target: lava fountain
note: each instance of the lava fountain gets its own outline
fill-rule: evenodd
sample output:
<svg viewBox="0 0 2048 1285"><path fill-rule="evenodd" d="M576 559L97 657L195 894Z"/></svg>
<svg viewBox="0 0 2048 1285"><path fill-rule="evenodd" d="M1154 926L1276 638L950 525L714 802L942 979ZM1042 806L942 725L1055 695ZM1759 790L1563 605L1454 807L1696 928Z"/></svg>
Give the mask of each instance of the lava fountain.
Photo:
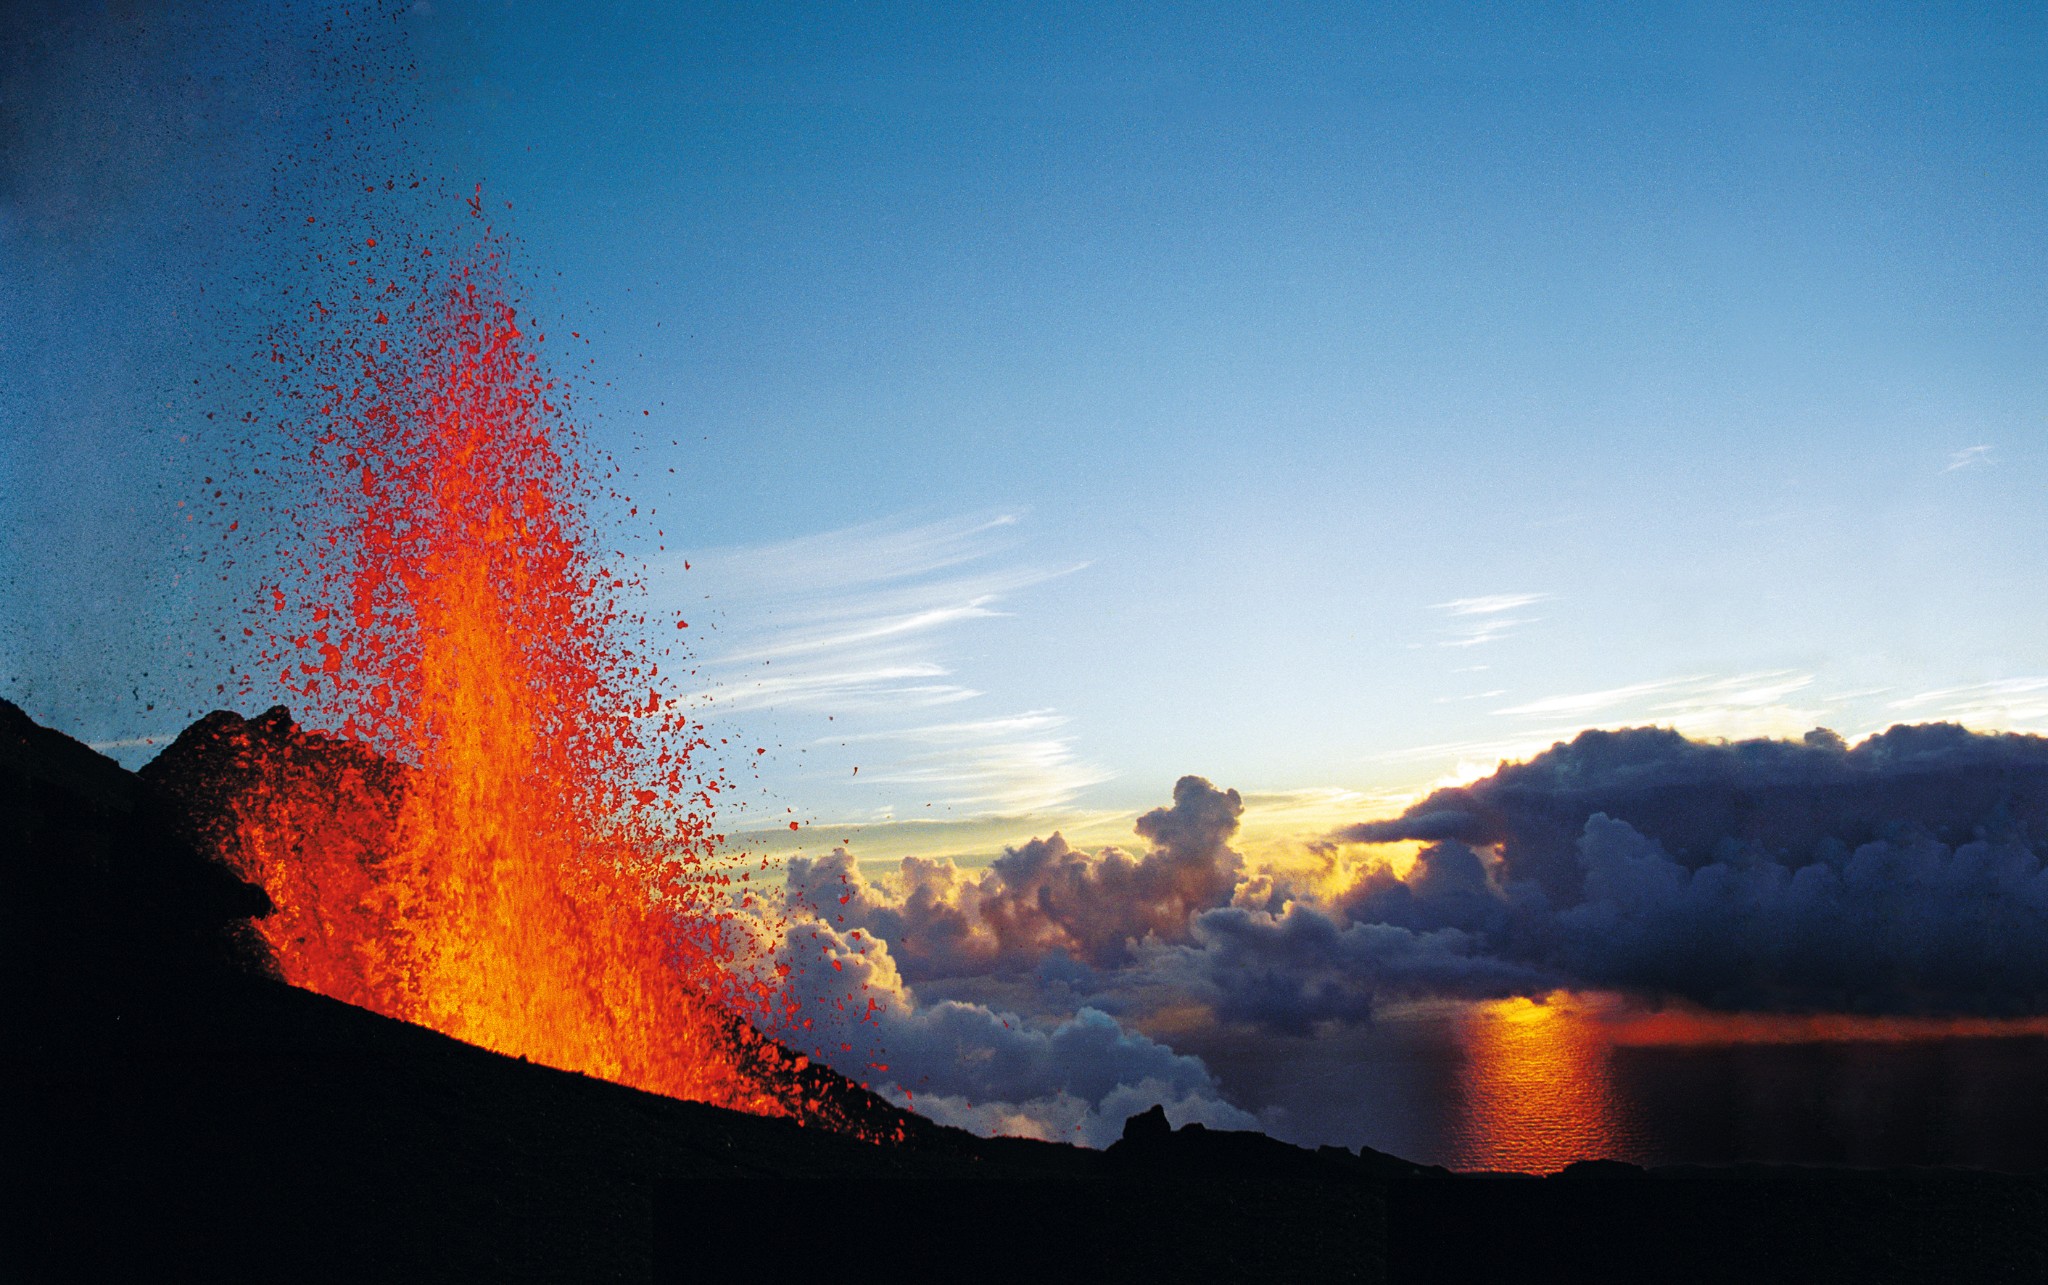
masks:
<svg viewBox="0 0 2048 1285"><path fill-rule="evenodd" d="M218 714L187 735L225 741L232 764L219 783L210 836L229 863L268 891L276 910L256 928L283 979L502 1052L674 1096L872 1132L824 1097L822 1071L758 1033L801 1021L761 942L755 870L720 858L709 818L720 780L691 766L704 741L663 694L660 648L631 640L648 622L622 606L629 583L594 554L576 431L509 303L494 253L484 252L419 289L369 276L353 323L292 354L273 352L312 427L299 437L317 492L294 516L296 546L247 631L314 734L296 729L282 712L248 722Z"/></svg>

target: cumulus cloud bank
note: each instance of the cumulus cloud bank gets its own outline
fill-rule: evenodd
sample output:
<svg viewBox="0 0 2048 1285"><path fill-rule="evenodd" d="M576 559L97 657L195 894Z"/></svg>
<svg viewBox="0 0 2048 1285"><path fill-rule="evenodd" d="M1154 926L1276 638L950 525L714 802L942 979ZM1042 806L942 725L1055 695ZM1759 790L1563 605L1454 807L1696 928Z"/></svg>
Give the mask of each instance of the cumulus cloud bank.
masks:
<svg viewBox="0 0 2048 1285"><path fill-rule="evenodd" d="M1088 1006L1057 1022L1034 1021L980 1004L949 1000L923 1004L900 974L886 938L800 919L787 939L782 962L791 968L816 1056L940 1122L977 1130L1102 1146L1114 1140L1128 1116L1161 1102L1178 1125L1196 1120L1220 1128L1255 1128L1255 1118L1224 1100L1214 1079L1201 1061L1124 1027L1110 1014Z"/></svg>
<svg viewBox="0 0 2048 1285"><path fill-rule="evenodd" d="M1852 747L1824 729L1797 741L1696 742L1667 729L1590 732L1467 786L1438 791L1395 818L1355 824L1327 837L1323 872L1254 868L1230 845L1244 808L1239 794L1190 775L1135 825L1144 850L1079 851L1058 834L1009 848L984 871L963 871L948 860L906 858L890 877L869 880L846 851L790 863L791 963L815 982L823 1054L935 1115L976 1129L1107 1142L1128 1114L1163 1101L1176 1120L1248 1128L1259 1102L1231 1103L1207 1066L1161 1041L1191 1021L1292 1035L1367 1022L1389 999L1489 999L1585 988L1733 1010L1955 1015L2048 1013L2048 876L2033 836L2048 833L2048 740L1939 725L1901 726ZM1355 870L1334 859L1344 844L1421 843L1408 869L1369 859Z"/></svg>
<svg viewBox="0 0 2048 1285"><path fill-rule="evenodd" d="M1073 961L1082 975L1126 965L1145 948L1189 941L1192 915L1228 903L1244 862L1227 844L1243 808L1238 794L1187 776L1175 788L1173 805L1140 816L1135 830L1153 846L1137 858L1115 847L1091 855L1074 849L1058 834L1009 849L976 879L947 861L906 858L892 887L869 882L846 851L790 862L787 902L795 921L784 949L820 1055L846 1073L875 1081L935 1119L980 1130L1104 1144L1114 1139L1128 1116L1162 1102L1177 1125L1193 1121L1226 1128L1254 1127L1255 1118L1225 1101L1203 1062L1125 1027L1107 1011L1083 1004L1065 1019L1048 1022L962 1000L919 1001L912 982L926 978L1027 973L1051 961Z"/></svg>
<svg viewBox="0 0 2048 1285"><path fill-rule="evenodd" d="M1185 776L1175 785L1173 804L1141 815L1134 828L1153 848L1137 858L1113 846L1092 854L1075 849L1058 833L1008 849L979 878L962 873L950 859L906 858L890 888L868 882L844 848L823 859L796 858L789 863L790 900L829 921L887 939L911 979L1027 971L1056 954L1102 968L1122 964L1143 941L1189 941L1194 914L1230 904L1244 868L1243 858L1228 845L1244 808L1238 792L1219 790L1200 777Z"/></svg>
<svg viewBox="0 0 2048 1285"><path fill-rule="evenodd" d="M1476 933L1489 956L1542 971L1558 986L1606 988L1727 1008L1894 1013L2036 1013L2048 1011L2048 882L2032 837L2048 833L2048 740L1932 724L1895 727L1852 748L1824 729L1796 741L1695 742L1667 729L1590 732L1469 786L1439 791L1396 818L1351 826L1332 837L1351 842L1428 841L1422 879L1366 881L1341 908L1351 921L1396 923L1417 932L1450 927ZM1445 888L1435 876L1448 863L1464 873Z"/></svg>

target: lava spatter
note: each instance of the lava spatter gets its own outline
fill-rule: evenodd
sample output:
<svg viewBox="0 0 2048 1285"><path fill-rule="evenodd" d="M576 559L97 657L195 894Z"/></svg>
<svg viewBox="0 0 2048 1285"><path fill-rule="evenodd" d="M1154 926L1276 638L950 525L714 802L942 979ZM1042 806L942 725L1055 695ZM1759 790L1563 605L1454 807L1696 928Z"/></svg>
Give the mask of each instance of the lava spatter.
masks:
<svg viewBox="0 0 2048 1285"><path fill-rule="evenodd" d="M233 766L210 836L241 873L263 884L278 909L257 926L283 979L502 1052L675 1096L876 1134L828 1094L818 1070L760 1034L800 1021L795 1001L770 968L749 880L720 855L710 816L719 781L691 764L704 742L664 692L660 650L633 640L649 623L624 607L629 579L593 551L579 436L514 309L489 244L462 265L435 271L429 255L341 304L318 303L303 337L274 347L286 398L306 411L295 432L314 484L292 515L296 539L254 613L268 668L309 729L282 712L193 729Z"/></svg>

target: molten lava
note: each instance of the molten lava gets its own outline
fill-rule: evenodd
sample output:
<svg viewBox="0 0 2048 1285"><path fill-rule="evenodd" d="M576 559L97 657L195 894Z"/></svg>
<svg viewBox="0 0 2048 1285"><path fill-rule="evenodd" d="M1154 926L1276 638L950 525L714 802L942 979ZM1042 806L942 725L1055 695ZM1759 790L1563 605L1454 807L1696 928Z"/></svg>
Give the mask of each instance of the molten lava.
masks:
<svg viewBox="0 0 2048 1285"><path fill-rule="evenodd" d="M277 909L257 926L284 980L505 1053L676 1096L869 1131L820 1098L818 1071L755 1031L795 1020L794 1003L766 967L751 916L754 872L720 862L708 816L719 782L690 766L703 742L662 693L659 651L631 646L620 575L593 555L573 427L561 411L562 390L542 372L487 254L419 292L371 276L362 323L297 355L315 429L305 440L320 491L300 514L301 546L261 611L277 679L318 734L298 731L282 711L248 723L220 714L193 731L234 760L220 778L211 836L234 867L266 889Z"/></svg>

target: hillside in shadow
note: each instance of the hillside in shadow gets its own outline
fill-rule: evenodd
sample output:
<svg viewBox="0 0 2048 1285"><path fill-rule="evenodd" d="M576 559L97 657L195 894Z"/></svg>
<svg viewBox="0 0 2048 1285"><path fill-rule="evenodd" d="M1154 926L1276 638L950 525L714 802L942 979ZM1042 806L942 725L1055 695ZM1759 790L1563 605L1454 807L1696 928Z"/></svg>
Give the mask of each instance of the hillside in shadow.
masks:
<svg viewBox="0 0 2048 1285"><path fill-rule="evenodd" d="M0 701L0 996L4 996L8 1172L4 1257L8 1279L579 1280L689 1280L855 1270L874 1279L1833 1280L2035 1279L2048 1260L2048 1183L1973 1172L1655 1171L1584 1165L1554 1179L1456 1178L1371 1152L1305 1151L1256 1134L1170 1128L1159 1111L1134 1118L1108 1151L974 1136L908 1115L837 1077L819 1087L866 1120L901 1117L905 1141L876 1146L828 1128L682 1102L499 1055L275 981L246 924L269 910L267 897L194 849L188 788L168 789L164 770L137 775Z"/></svg>

